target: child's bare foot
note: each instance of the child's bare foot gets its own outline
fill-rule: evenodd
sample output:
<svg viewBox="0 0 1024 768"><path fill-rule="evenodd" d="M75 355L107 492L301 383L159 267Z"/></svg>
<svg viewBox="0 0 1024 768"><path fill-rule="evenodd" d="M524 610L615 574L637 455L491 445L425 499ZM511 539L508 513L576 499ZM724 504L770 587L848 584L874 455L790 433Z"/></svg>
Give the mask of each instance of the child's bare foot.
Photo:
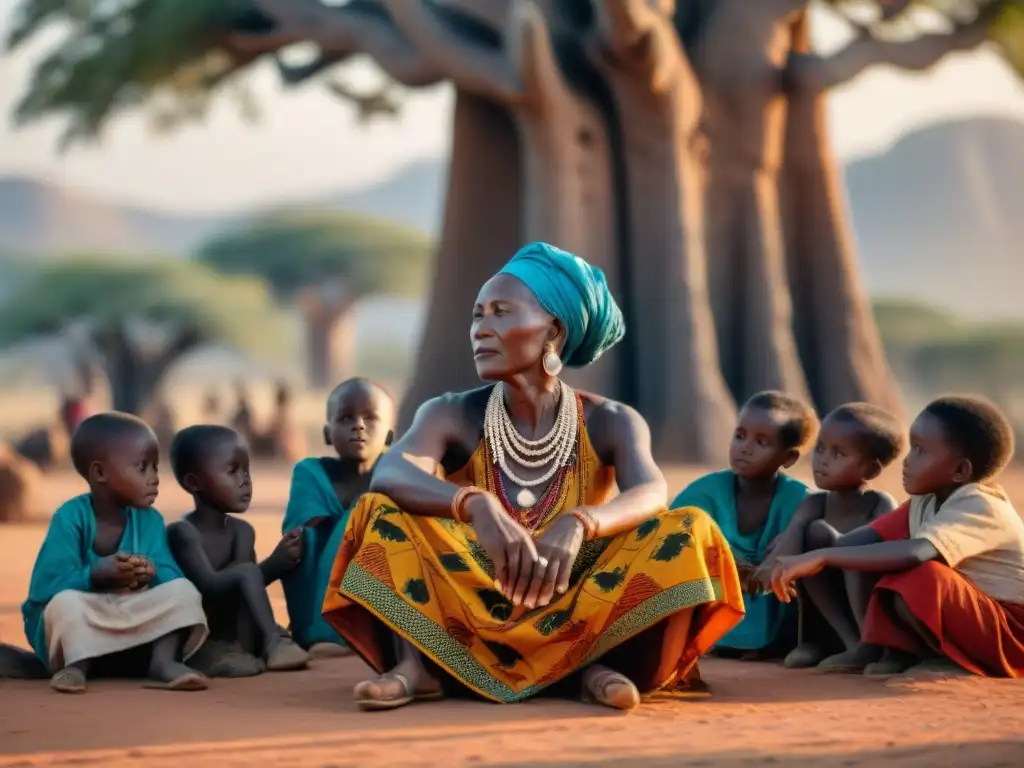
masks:
<svg viewBox="0 0 1024 768"><path fill-rule="evenodd" d="M301 670L307 668L310 658L309 653L303 649L288 636L277 636L268 644L266 666L267 670L273 672Z"/></svg>
<svg viewBox="0 0 1024 768"><path fill-rule="evenodd" d="M53 690L61 693L72 694L84 693L87 688L87 676L85 671L77 666L71 665L60 670L51 677L50 682L50 686Z"/></svg>
<svg viewBox="0 0 1024 768"><path fill-rule="evenodd" d="M179 662L171 662L151 663L149 673L151 678L143 683L144 687L162 690L177 691L199 691L208 689L208 679L202 674Z"/></svg>
<svg viewBox="0 0 1024 768"><path fill-rule="evenodd" d="M862 644L853 649L827 657L818 664L817 669L827 673L850 674L862 674L867 666L878 660L881 654L880 650L873 646Z"/></svg>
<svg viewBox="0 0 1024 768"><path fill-rule="evenodd" d="M923 677L943 679L974 676L970 672L946 657L939 657L924 660L906 670L905 675L915 677Z"/></svg>
<svg viewBox="0 0 1024 768"><path fill-rule="evenodd" d="M354 687L353 694L357 704L362 710L377 711L395 709L418 701L433 701L442 699L444 694L440 683L426 672L421 664L413 662L403 661L389 672L374 679L361 682Z"/></svg>
<svg viewBox="0 0 1024 768"><path fill-rule="evenodd" d="M783 662L785 668L794 669L804 669L818 666L826 657L826 654L820 646L812 643L803 643L788 653Z"/></svg>
<svg viewBox="0 0 1024 768"><path fill-rule="evenodd" d="M640 695L634 683L625 676L607 667L596 664L589 667L583 674L583 699L587 701L620 710L630 710L636 708L640 703Z"/></svg>
<svg viewBox="0 0 1024 768"><path fill-rule="evenodd" d="M904 673L920 661L918 657L897 649L887 648L880 659L876 662L867 665L864 671L865 675L873 677L889 677Z"/></svg>

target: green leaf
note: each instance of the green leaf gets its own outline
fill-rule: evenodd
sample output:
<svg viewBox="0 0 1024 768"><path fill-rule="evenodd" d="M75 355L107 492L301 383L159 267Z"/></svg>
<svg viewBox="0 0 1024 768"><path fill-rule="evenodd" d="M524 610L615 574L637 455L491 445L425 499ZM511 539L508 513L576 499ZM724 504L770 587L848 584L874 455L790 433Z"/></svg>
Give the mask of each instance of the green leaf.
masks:
<svg viewBox="0 0 1024 768"><path fill-rule="evenodd" d="M354 298L369 293L420 295L426 287L432 262L433 245L429 238L403 226L359 214L315 211L311 212L288 212L261 218L247 229L235 229L210 241L201 248L198 259L224 273L253 275L265 279L283 299L289 299L306 287L337 283L344 286L346 294Z"/></svg>
<svg viewBox="0 0 1024 768"><path fill-rule="evenodd" d="M663 562L668 562L673 560L678 557L689 543L691 538L689 533L676 532L668 535L663 539L658 548L651 557L652 560Z"/></svg>
<svg viewBox="0 0 1024 768"><path fill-rule="evenodd" d="M377 517L372 524L372 530L379 535L381 539L391 542L407 542L408 538L404 531L398 526L386 520L381 517Z"/></svg>
<svg viewBox="0 0 1024 768"><path fill-rule="evenodd" d="M482 545L474 539L470 539L466 542L469 548L469 552L472 557L486 574L490 580L494 580L496 574L494 565Z"/></svg>
<svg viewBox="0 0 1024 768"><path fill-rule="evenodd" d="M495 656L499 665L505 669L510 669L523 659L522 655L515 649L508 645L492 641L484 641L484 644Z"/></svg>
<svg viewBox="0 0 1024 768"><path fill-rule="evenodd" d="M549 636L566 624L571 617L571 611L563 610L559 610L547 614L543 616L534 623L535 627L542 636Z"/></svg>
<svg viewBox="0 0 1024 768"><path fill-rule="evenodd" d="M424 579L410 578L406 583L403 589L404 594L412 601L422 605L427 605L430 601L430 594Z"/></svg>
<svg viewBox="0 0 1024 768"><path fill-rule="evenodd" d="M490 588L481 588L476 590L478 596L491 617L499 621L507 621L511 616L514 609L513 604L498 591Z"/></svg>
<svg viewBox="0 0 1024 768"><path fill-rule="evenodd" d="M625 575L621 568L617 568L613 571L597 572L590 577L602 592L608 593L619 587L624 579Z"/></svg>
<svg viewBox="0 0 1024 768"><path fill-rule="evenodd" d="M636 537L637 541L643 541L653 533L660 527L661 522L659 518L651 518L637 527L636 532Z"/></svg>
<svg viewBox="0 0 1024 768"><path fill-rule="evenodd" d="M445 553L439 555L439 560L442 566L450 573L455 573L470 572L470 567L463 556L458 553Z"/></svg>

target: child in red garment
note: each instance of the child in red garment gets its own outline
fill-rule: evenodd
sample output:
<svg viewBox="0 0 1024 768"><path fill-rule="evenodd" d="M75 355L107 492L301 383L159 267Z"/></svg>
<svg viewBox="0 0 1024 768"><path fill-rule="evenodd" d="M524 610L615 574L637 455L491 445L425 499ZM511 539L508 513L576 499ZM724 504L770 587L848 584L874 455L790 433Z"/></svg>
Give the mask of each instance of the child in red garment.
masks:
<svg viewBox="0 0 1024 768"><path fill-rule="evenodd" d="M1013 452L1013 430L994 405L974 398L946 397L931 403L915 421L910 431L910 451L903 465L904 489L912 498L894 511L840 538L834 547L779 560L772 575L772 589L782 600L792 599L794 581L830 567L862 573L871 590L859 647L848 652L848 663L831 671L861 672L871 675L896 675L916 666L954 665L971 673L993 677L1024 677L1024 523L1001 488L989 482L1009 461Z"/></svg>

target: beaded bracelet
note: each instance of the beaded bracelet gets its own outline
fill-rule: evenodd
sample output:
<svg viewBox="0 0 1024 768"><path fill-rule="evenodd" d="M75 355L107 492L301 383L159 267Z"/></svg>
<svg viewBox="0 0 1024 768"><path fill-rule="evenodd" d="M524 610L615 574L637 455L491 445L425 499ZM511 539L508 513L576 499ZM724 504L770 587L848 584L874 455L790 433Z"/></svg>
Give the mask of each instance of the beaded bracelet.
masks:
<svg viewBox="0 0 1024 768"><path fill-rule="evenodd" d="M588 508L581 507L573 510L571 514L580 522L583 528L584 538L585 541L591 541L598 537L598 524L593 514Z"/></svg>
<svg viewBox="0 0 1024 768"><path fill-rule="evenodd" d="M464 517L463 513L466 501L473 495L485 493L483 489L476 486L466 486L460 488L453 497L451 504L451 516L457 522L465 524L467 522Z"/></svg>

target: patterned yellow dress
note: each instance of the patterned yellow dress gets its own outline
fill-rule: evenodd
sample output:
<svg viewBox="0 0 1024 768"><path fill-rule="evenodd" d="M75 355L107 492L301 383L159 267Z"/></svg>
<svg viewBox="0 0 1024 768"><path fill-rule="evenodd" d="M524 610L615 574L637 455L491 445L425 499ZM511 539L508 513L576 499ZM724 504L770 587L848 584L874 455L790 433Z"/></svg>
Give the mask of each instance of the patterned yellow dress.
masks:
<svg viewBox="0 0 1024 768"><path fill-rule="evenodd" d="M396 662L389 627L470 689L493 701L507 703L522 701L599 658L634 681L642 692L674 687L686 677L699 657L742 619L744 608L739 579L729 546L712 519L696 507L668 511L629 532L583 544L573 569L570 590L542 609L513 606L495 587L493 566L470 527L452 520L407 514L383 495L367 494L354 507L333 567L322 615L376 671L387 672ZM585 429L581 429L574 460L554 483L548 510L537 529L541 533L560 513L584 505L600 505L614 494L614 471L600 463ZM484 441L464 467L447 478L456 484L480 486L504 496Z"/></svg>

